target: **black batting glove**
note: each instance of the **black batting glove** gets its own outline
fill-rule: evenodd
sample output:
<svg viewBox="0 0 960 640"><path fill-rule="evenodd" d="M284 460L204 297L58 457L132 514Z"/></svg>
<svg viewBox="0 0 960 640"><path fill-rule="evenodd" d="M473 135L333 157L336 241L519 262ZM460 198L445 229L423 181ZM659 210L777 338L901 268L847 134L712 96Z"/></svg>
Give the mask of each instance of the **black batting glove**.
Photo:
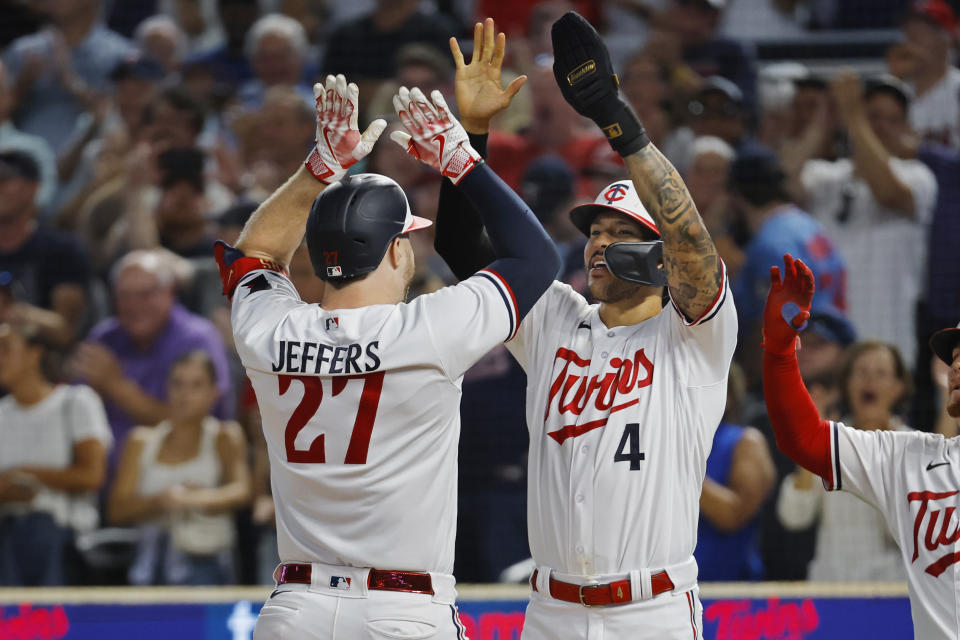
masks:
<svg viewBox="0 0 960 640"><path fill-rule="evenodd" d="M593 120L605 134L612 148L622 156L628 156L645 147L650 141L636 113L619 95L619 82L613 70L608 51L596 30L581 16L575 12L568 12L552 25L551 35L554 54L553 69L556 81L566 101L580 114Z"/></svg>

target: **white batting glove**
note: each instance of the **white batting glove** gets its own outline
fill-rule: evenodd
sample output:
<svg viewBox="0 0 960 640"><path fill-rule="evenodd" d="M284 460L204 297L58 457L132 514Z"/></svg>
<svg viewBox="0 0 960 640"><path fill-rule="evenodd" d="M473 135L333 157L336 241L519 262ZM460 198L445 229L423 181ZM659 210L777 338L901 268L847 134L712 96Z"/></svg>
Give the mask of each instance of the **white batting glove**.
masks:
<svg viewBox="0 0 960 640"><path fill-rule="evenodd" d="M402 86L393 99L394 107L406 131L394 131L390 137L411 155L437 170L457 184L476 166L482 162L482 158L470 145L466 131L451 113L441 93L435 90L431 93L432 102L417 88L410 90Z"/></svg>
<svg viewBox="0 0 960 640"><path fill-rule="evenodd" d="M342 178L350 167L368 154L387 125L383 119L374 120L361 135L358 128L357 102L359 90L356 84L347 84L344 75L327 75L325 86L319 83L314 85L317 125L315 146L306 160L305 165L312 175L325 184L330 184Z"/></svg>

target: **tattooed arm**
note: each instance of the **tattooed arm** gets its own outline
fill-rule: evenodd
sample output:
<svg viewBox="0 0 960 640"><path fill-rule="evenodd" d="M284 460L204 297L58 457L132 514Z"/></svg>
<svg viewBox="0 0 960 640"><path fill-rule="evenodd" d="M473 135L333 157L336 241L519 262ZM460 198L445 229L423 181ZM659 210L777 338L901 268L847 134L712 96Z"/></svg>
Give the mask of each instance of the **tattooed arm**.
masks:
<svg viewBox="0 0 960 640"><path fill-rule="evenodd" d="M633 183L644 206L654 219L662 236L664 265L672 299L688 319L698 318L713 302L721 286L721 264L714 244L679 174L669 160L651 143L625 158Z"/></svg>

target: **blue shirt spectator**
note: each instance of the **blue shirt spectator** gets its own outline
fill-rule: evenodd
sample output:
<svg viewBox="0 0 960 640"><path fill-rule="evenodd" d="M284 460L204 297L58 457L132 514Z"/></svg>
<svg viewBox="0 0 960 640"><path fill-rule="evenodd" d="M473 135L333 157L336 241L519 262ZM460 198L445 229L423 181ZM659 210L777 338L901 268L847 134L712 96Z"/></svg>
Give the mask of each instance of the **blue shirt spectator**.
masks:
<svg viewBox="0 0 960 640"><path fill-rule="evenodd" d="M78 118L92 107L93 92L102 92L108 88L110 74L120 61L135 53L131 43L125 38L110 30L98 21L99 2L89 2L84 4L61 24L15 40L3 55L4 61L21 86L26 88L17 107L15 121L22 131L42 137L58 153L70 137ZM73 45L65 34L76 33L83 25L86 20L90 27ZM62 16L54 15L54 23Z"/></svg>

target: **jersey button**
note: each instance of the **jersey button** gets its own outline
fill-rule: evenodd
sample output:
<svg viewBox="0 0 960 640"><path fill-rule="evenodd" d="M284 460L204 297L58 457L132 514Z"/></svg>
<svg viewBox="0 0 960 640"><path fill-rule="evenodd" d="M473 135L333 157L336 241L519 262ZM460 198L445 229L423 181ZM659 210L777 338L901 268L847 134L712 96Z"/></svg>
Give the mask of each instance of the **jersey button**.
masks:
<svg viewBox="0 0 960 640"><path fill-rule="evenodd" d="M577 494L575 497L575 499L577 503L581 503L584 501L584 497L583 494Z"/></svg>
<svg viewBox="0 0 960 640"><path fill-rule="evenodd" d="M613 331L608 331L607 336L608 337L614 337L614 335L615 335Z"/></svg>
<svg viewBox="0 0 960 640"><path fill-rule="evenodd" d="M585 454L589 451L589 445L584 444L581 448L581 452Z"/></svg>
<svg viewBox="0 0 960 640"><path fill-rule="evenodd" d="M577 553L582 554L584 553L584 547L581 545L577 545L576 548Z"/></svg>
<svg viewBox="0 0 960 640"><path fill-rule="evenodd" d="M608 352L604 351L600 353L602 359L603 358L607 358L608 354Z"/></svg>

